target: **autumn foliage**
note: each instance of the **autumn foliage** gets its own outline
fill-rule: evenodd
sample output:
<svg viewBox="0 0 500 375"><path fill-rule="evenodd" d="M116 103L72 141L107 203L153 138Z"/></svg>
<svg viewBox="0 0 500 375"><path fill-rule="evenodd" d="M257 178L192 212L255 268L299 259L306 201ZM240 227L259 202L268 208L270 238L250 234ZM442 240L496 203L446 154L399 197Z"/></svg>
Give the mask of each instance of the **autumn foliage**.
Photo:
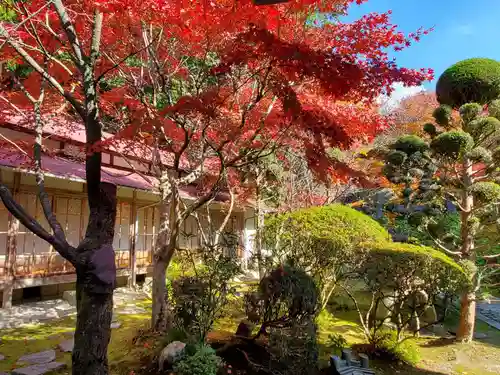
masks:
<svg viewBox="0 0 500 375"><path fill-rule="evenodd" d="M370 141L386 123L373 104L379 93L390 93L394 81L416 86L432 76L431 70L415 70L398 67L388 56L388 49L402 50L428 32L421 30L405 36L389 20L390 13L368 15L352 23L327 23L320 27L309 22L311 11L343 13L351 1L341 0L324 2L304 0L268 7L256 7L250 0L192 1L71 0L65 2L84 50L90 50L93 27L91 13L103 12L102 40L95 73L100 83L99 102L102 117L114 123L118 138L139 141L151 148L156 140L161 139L157 146L174 155L175 164L194 169L202 159L208 170L217 171L222 163L236 166L267 149L287 146L304 151L312 168L321 176L349 173L349 168L333 165L326 151L331 147L347 148L358 142ZM4 29L23 46L40 66L44 66L63 88L77 98L82 98L79 72L72 58L73 49L62 34L60 21L49 2L37 0L17 6L14 22L3 22ZM29 107L24 94L9 78L3 83L12 89L3 95L11 102L0 101L2 110L12 112L12 104L23 111ZM65 99L49 87L43 107L46 116L60 109ZM37 72L29 71L20 77L27 90L34 93L39 89L42 80ZM24 64L18 53L6 43L0 52L1 60ZM61 119L72 112L65 110L57 117ZM210 148L201 158L199 149Z"/></svg>

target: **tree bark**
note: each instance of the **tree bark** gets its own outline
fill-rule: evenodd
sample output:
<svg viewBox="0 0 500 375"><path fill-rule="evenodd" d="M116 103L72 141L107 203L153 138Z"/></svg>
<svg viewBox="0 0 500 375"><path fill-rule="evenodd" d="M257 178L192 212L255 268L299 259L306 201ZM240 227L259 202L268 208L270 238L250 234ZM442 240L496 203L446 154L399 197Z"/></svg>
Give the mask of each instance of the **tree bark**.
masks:
<svg viewBox="0 0 500 375"><path fill-rule="evenodd" d="M476 297L474 291L468 291L463 294L461 298L460 317L459 325L457 335L457 341L465 343L469 343L472 341L474 332L476 311Z"/></svg>
<svg viewBox="0 0 500 375"><path fill-rule="evenodd" d="M77 319L75 335L75 343L72 356L73 364L72 375L108 375L107 349L110 340L113 303L113 293L116 283L116 275L115 254L112 246L114 234L114 226L116 215L116 186L102 182L97 196L93 196L89 189L89 201L90 211L89 222L85 236L77 249L77 260L76 264L77 280L76 290L77 308Z"/></svg>
<svg viewBox="0 0 500 375"><path fill-rule="evenodd" d="M161 332L167 328L167 318L168 313L166 283L166 272L167 264L160 256L155 256L153 262L153 270L152 311L152 319L151 326L154 331Z"/></svg>
<svg viewBox="0 0 500 375"><path fill-rule="evenodd" d="M469 260L474 263L476 259L474 248L474 237L472 231L470 220L474 204L473 197L470 191L473 182L472 178L473 174L473 163L466 157L464 157L463 166L463 187L461 203L462 208L461 215L461 239L462 243L461 252L463 258ZM472 285L469 290L465 291L461 298L460 318L457 336L457 341L467 343L472 342L475 325L476 299L475 294L477 290L476 286ZM476 275L470 275L474 284L476 283Z"/></svg>

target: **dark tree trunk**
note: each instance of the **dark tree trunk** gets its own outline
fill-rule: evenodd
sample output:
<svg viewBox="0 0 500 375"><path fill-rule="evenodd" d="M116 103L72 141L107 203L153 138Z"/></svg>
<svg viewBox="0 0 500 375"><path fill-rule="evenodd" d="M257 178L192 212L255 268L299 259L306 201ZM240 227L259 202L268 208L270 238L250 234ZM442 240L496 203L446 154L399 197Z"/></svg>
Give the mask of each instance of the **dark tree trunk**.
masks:
<svg viewBox="0 0 500 375"><path fill-rule="evenodd" d="M72 375L108 375L107 350L110 338L113 304L113 292L116 282L116 276L115 255L112 246L116 213L116 186L110 184L102 183L95 197L96 191L88 190L90 211L89 222L85 237L77 249L77 260L76 264L77 278L77 321L75 335L75 343L72 358L73 362Z"/></svg>

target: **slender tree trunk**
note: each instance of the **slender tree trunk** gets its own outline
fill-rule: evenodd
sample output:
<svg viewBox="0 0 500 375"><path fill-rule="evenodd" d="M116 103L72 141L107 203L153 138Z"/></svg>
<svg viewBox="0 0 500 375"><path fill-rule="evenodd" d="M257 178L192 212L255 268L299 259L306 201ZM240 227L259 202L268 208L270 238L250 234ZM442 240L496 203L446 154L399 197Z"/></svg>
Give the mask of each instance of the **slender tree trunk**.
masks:
<svg viewBox="0 0 500 375"><path fill-rule="evenodd" d="M166 273L167 263L160 257L155 255L153 263L153 270L152 309L152 320L151 322L153 330L158 332L163 331L167 328L167 312L168 314L167 306Z"/></svg>
<svg viewBox="0 0 500 375"><path fill-rule="evenodd" d="M473 170L472 163L469 159L465 157L463 163L463 187L461 203L462 207L461 218L461 237L462 245L461 252L463 258L475 262L474 240L470 220L474 204L473 197L470 191L472 184L472 180ZM468 343L472 341L475 325L476 303L476 295L477 289L476 285L472 285L469 290L465 291L461 298L460 318L457 336L457 341ZM476 284L476 275L471 275L472 280L474 280L473 284Z"/></svg>
<svg viewBox="0 0 500 375"><path fill-rule="evenodd" d="M72 356L73 364L72 375L108 375L107 350L110 338L113 303L113 293L116 283L116 277L115 254L112 246L116 213L116 186L104 183L100 187L97 197L92 195L96 192L89 189L89 199L90 211L89 222L85 237L78 247L76 267L77 277L76 293L77 301L77 319L75 335L75 343Z"/></svg>
<svg viewBox="0 0 500 375"><path fill-rule="evenodd" d="M256 213L257 219L256 242L256 252L258 269L259 275L259 279L263 278L265 273L262 254L263 246L262 232L264 227L264 214L262 205L261 186L263 177L257 169L256 190Z"/></svg>
<svg viewBox="0 0 500 375"><path fill-rule="evenodd" d="M168 327L169 323L169 313L168 298L166 286L166 271L175 251L175 246L177 242L177 233L174 222L177 201L175 194L170 195L162 195L164 198L160 204L159 208L160 212L160 219L158 235L155 246L153 260L153 283L152 308L151 327L154 331L159 332L165 331Z"/></svg>

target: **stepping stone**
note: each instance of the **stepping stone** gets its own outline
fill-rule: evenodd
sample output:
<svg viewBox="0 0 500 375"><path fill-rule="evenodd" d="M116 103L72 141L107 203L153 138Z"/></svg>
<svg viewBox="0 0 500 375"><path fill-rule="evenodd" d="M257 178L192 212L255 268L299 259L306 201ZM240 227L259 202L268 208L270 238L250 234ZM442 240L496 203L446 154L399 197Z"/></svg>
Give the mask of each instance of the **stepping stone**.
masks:
<svg viewBox="0 0 500 375"><path fill-rule="evenodd" d="M111 329L115 329L120 328L121 324L120 322L115 322L111 323L110 327Z"/></svg>
<svg viewBox="0 0 500 375"><path fill-rule="evenodd" d="M4 360L5 358L5 356L1 354L0 355L0 361Z"/></svg>
<svg viewBox="0 0 500 375"><path fill-rule="evenodd" d="M148 312L144 309L144 308L136 306L127 306L117 311L120 314L128 315L139 314L143 314Z"/></svg>
<svg viewBox="0 0 500 375"><path fill-rule="evenodd" d="M43 375L48 373L54 371L61 369L66 368L66 364L58 362L51 362L49 363L39 364L13 370L12 375Z"/></svg>
<svg viewBox="0 0 500 375"><path fill-rule="evenodd" d="M478 332L479 333L474 333L474 339L483 339L488 338L488 335L486 333L482 333Z"/></svg>
<svg viewBox="0 0 500 375"><path fill-rule="evenodd" d="M58 345L61 351L66 352L72 352L74 345L74 339L70 339L62 342Z"/></svg>
<svg viewBox="0 0 500 375"><path fill-rule="evenodd" d="M36 353L25 355L23 356L18 359L18 363L39 364L45 364L54 361L56 357L56 354L54 350L46 350L48 351L44 351Z"/></svg>

